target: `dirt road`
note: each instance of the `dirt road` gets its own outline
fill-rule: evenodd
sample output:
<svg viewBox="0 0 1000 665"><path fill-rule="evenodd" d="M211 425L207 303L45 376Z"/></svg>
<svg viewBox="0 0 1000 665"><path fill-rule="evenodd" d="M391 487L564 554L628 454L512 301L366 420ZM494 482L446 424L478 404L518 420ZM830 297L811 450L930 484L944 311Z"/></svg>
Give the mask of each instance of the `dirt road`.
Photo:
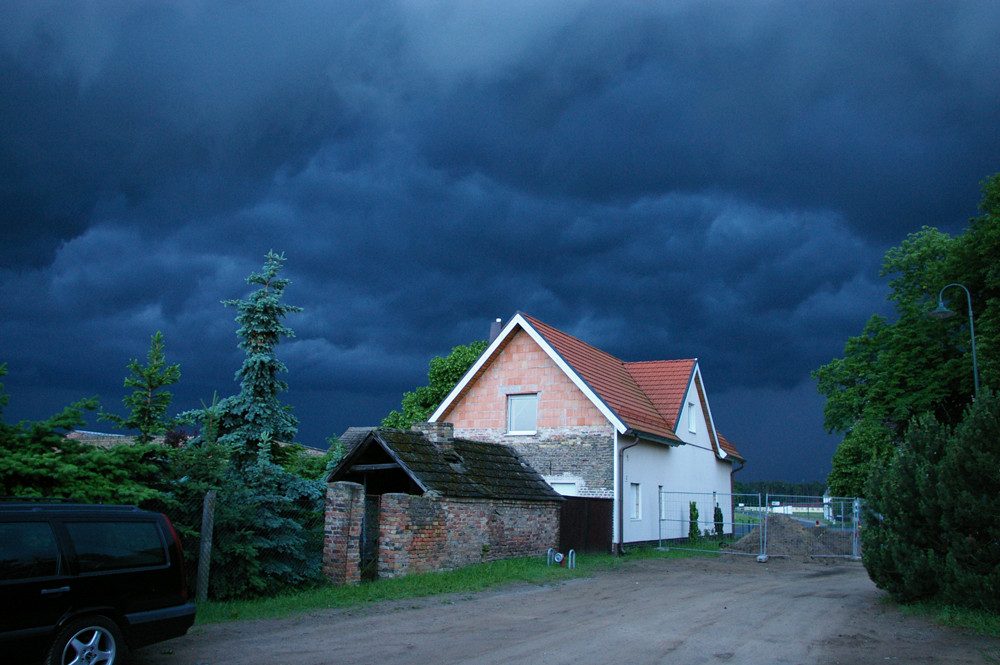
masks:
<svg viewBox="0 0 1000 665"><path fill-rule="evenodd" d="M904 616L884 601L860 564L836 560L774 559L762 564L749 556L637 562L622 569L548 587L518 586L462 597L438 597L390 603L359 609L315 612L288 619L229 623L196 628L188 636L136 652L135 665L438 665L461 664L490 665L583 665L612 663L690 665L706 663L758 664L773 663L811 664L938 663L951 665L1000 663L1000 641L939 627L926 619Z"/></svg>

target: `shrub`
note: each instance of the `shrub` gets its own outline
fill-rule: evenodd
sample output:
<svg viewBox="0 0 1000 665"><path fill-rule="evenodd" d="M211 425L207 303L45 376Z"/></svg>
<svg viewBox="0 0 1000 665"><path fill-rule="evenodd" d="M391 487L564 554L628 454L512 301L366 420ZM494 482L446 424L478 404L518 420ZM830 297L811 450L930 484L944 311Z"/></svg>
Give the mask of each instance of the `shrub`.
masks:
<svg viewBox="0 0 1000 665"><path fill-rule="evenodd" d="M987 389L967 410L961 423L952 430L928 415L914 420L901 446L887 464L875 468L867 484L866 527L862 532L864 565L875 584L902 602L934 599L951 604L995 611L1000 610L1000 479L995 470L1000 467L1000 423L997 396Z"/></svg>
<svg viewBox="0 0 1000 665"><path fill-rule="evenodd" d="M699 520L699 513L696 502L689 502L689 530L688 539L691 541L697 541L700 535L698 520Z"/></svg>

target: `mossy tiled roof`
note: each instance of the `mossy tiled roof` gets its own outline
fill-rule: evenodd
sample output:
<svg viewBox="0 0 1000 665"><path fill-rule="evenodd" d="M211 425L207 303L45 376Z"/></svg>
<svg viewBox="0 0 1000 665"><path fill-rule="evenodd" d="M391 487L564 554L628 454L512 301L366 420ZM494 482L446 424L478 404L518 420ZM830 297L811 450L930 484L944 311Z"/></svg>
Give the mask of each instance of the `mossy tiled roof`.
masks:
<svg viewBox="0 0 1000 665"><path fill-rule="evenodd" d="M362 439L352 427L353 448L330 475L331 481L347 475L361 458L371 458L373 446L379 446L420 486L427 492L434 492L446 497L500 499L536 501L558 501L562 499L531 466L526 463L515 450L501 444L463 439L450 439L442 443L435 443L420 432L389 429L371 429Z"/></svg>

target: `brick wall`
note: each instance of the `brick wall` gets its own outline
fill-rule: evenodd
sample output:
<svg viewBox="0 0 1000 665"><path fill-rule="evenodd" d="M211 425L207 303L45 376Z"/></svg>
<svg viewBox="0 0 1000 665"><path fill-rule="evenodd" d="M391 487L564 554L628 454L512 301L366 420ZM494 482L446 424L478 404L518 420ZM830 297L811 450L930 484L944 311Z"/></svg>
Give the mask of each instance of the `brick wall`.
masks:
<svg viewBox="0 0 1000 665"><path fill-rule="evenodd" d="M360 484L347 482L328 483L326 496L325 515L323 561L323 575L334 584L351 584L360 582L360 544L361 530L364 513L364 489Z"/></svg>
<svg viewBox="0 0 1000 665"><path fill-rule="evenodd" d="M462 398L443 418L453 424L455 437L501 443L515 448L534 469L551 481L560 478L576 482L578 496L613 498L614 430L607 419L526 332L517 331L506 346L482 373ZM507 395L533 393L538 394L537 434L532 436L507 436Z"/></svg>
<svg viewBox="0 0 1000 665"><path fill-rule="evenodd" d="M537 502L461 499L395 494L385 494L381 498L378 574L380 578L392 578L414 573L447 570L483 562L515 557L544 555L548 549L558 547L560 502ZM327 493L326 538L324 553L324 573L334 584L355 583L360 580L358 543L363 506L359 504L360 486L352 483L331 483Z"/></svg>
<svg viewBox="0 0 1000 665"><path fill-rule="evenodd" d="M603 427L581 427L539 428L537 435L507 435L505 429L461 429L456 425L456 437L504 444L513 448L538 472L552 483L562 477L577 482L577 495L587 497L610 498L614 496L613 470L614 464L614 428L609 424Z"/></svg>
<svg viewBox="0 0 1000 665"><path fill-rule="evenodd" d="M436 498L401 494L385 494L381 500L379 578L396 577L412 573L454 569L473 564L502 559L546 554L547 549L558 547L559 502L536 502Z"/></svg>
<svg viewBox="0 0 1000 665"><path fill-rule="evenodd" d="M513 394L538 393L537 423L539 428L585 427L602 426L609 423L604 416L526 332L517 331L506 346L481 374L461 399L442 419L454 424L457 436L459 429L506 430L507 396Z"/></svg>

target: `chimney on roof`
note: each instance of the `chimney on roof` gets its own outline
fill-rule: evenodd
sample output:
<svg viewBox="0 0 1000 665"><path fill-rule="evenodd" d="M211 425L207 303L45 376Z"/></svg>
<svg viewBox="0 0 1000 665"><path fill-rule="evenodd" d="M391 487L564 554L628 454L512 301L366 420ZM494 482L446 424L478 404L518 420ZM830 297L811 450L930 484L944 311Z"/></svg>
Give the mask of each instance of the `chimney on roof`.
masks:
<svg viewBox="0 0 1000 665"><path fill-rule="evenodd" d="M502 320L498 317L491 325L490 329L489 340L490 344L498 337L502 329Z"/></svg>
<svg viewBox="0 0 1000 665"><path fill-rule="evenodd" d="M411 424L411 431L417 431L421 433L435 445L447 458L455 453L453 424L446 422L422 422Z"/></svg>
<svg viewBox="0 0 1000 665"><path fill-rule="evenodd" d="M452 423L444 422L421 422L411 424L411 431L417 431L422 433L431 441L435 443L440 443L449 442L453 439L454 433L454 428Z"/></svg>

